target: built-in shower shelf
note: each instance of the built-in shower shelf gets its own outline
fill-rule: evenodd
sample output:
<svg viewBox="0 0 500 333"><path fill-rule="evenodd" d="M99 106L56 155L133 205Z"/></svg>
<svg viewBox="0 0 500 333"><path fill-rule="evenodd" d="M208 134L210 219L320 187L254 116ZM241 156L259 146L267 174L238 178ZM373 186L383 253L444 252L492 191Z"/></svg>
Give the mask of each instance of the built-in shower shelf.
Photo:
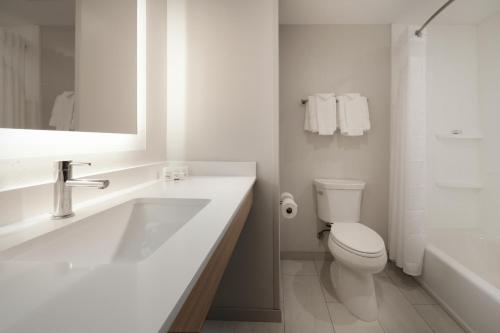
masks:
<svg viewBox="0 0 500 333"><path fill-rule="evenodd" d="M460 189L481 190L483 187L482 183L470 182L448 181L436 181L436 185L441 188L458 189Z"/></svg>
<svg viewBox="0 0 500 333"><path fill-rule="evenodd" d="M468 133L462 134L455 134L448 132L444 132L440 133L436 133L436 138L444 140L482 140L483 136L480 134L466 134Z"/></svg>

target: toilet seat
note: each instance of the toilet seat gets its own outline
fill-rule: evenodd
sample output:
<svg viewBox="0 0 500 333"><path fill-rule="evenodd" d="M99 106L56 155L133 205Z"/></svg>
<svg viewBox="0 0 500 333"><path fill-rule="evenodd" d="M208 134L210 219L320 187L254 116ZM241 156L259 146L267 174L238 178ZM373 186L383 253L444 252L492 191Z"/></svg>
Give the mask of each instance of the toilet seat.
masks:
<svg viewBox="0 0 500 333"><path fill-rule="evenodd" d="M383 239L374 231L368 227L360 223L334 223L331 228L330 237L338 246L353 254L368 258L374 258L379 257L385 254L385 245Z"/></svg>

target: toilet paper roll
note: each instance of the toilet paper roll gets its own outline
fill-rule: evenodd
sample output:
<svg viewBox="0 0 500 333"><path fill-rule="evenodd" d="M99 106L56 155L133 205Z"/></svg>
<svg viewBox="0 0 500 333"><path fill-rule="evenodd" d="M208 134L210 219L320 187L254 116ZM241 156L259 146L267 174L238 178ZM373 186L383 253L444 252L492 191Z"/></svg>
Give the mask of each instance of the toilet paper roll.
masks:
<svg viewBox="0 0 500 333"><path fill-rule="evenodd" d="M284 218L289 219L290 219L294 218L297 214L298 210L298 206L294 200L290 198L286 198L282 201L281 208L281 212Z"/></svg>

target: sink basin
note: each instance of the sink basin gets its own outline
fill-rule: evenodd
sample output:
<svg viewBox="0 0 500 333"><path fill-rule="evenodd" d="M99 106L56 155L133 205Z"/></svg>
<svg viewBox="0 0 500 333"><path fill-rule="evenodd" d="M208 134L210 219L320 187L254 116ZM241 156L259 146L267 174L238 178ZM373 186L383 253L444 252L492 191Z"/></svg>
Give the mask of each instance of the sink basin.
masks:
<svg viewBox="0 0 500 333"><path fill-rule="evenodd" d="M69 262L74 265L92 265L116 263L138 262L150 256L155 251L208 204L211 200L203 199L140 198L129 201L83 219L75 223L22 244L10 250L6 254L11 261Z"/></svg>

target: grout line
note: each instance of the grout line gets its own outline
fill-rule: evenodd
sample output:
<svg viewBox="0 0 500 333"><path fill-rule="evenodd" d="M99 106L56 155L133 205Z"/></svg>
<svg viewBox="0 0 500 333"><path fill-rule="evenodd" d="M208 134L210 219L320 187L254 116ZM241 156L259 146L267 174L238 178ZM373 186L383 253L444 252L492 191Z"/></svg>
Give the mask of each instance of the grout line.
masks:
<svg viewBox="0 0 500 333"><path fill-rule="evenodd" d="M318 267L316 265L316 260L312 260L313 262L314 268L317 274L319 285L321 292L323 296L323 300L326 307L326 309L328 313L332 327L334 333L336 332L335 326L332 315L329 308L325 293L325 289L322 284L322 280L321 271L318 271ZM324 261L321 263L324 264Z"/></svg>
<svg viewBox="0 0 500 333"><path fill-rule="evenodd" d="M412 304L401 290L394 282L392 278L391 278L389 274L387 274L387 278L392 285L396 288L400 295L402 295L403 298L411 307L423 321L430 331L436 333L428 323L423 317L416 309L414 304ZM384 330L383 326L382 327Z"/></svg>
<svg viewBox="0 0 500 333"><path fill-rule="evenodd" d="M283 277L284 277L282 266L281 265L280 267L280 272L281 272L280 276L280 280L282 297L280 297L281 306L282 310L282 327L283 325L282 333L286 333L286 325L285 314L286 310L285 305L285 292L284 281ZM280 260L280 266L281 264L281 262Z"/></svg>
<svg viewBox="0 0 500 333"><path fill-rule="evenodd" d="M397 283L394 281L396 280L391 277L391 274L387 273L386 275L394 286L400 290L400 291L408 302L415 308L415 305L438 305L438 304L435 298L431 295L423 288L422 287L414 277L408 275L415 283L417 287L417 289L420 288L422 292L423 293L424 293L431 299L433 303L431 304L413 304L410 300L408 296L403 292L403 288L399 287ZM402 270L400 268L396 266L397 271L398 270ZM398 272L394 274L399 274L402 272ZM404 272L401 274L405 274Z"/></svg>
<svg viewBox="0 0 500 333"><path fill-rule="evenodd" d="M314 270L314 274L310 274L302 273L298 272L290 274L285 273L283 269L281 269L281 274L284 276L318 276L318 273L315 265L314 260L308 260L310 259L302 260L284 259L285 260L281 260L281 262L286 261L304 262L308 262L312 261L313 266Z"/></svg>
<svg viewBox="0 0 500 333"><path fill-rule="evenodd" d="M377 320L376 320L379 326L382 330L384 333L389 333L384 327L380 321L379 320L377 315Z"/></svg>
<svg viewBox="0 0 500 333"><path fill-rule="evenodd" d="M429 327L434 333L439 333L439 332L433 329L429 321L422 315L420 313L417 309L416 307L417 305L423 307L421 306L430 307L436 307L443 311L445 315L451 319L454 323L456 323L459 328L463 330L463 329L454 318L449 315L440 304L417 304L413 305L412 303L412 305L415 310L419 315L426 323Z"/></svg>
<svg viewBox="0 0 500 333"><path fill-rule="evenodd" d="M433 328L424 316L420 314L420 313L416 308L414 305L412 305L415 310L418 314L423 320L425 322L432 332L436 333L440 333L436 331ZM427 306L434 306L432 305L424 305Z"/></svg>
<svg viewBox="0 0 500 333"><path fill-rule="evenodd" d="M330 313L330 311L328 307L328 302L326 301L326 297L324 293L323 287L321 283L321 278L320 271L319 273L316 265L315 260L301 260L299 261L308 262L312 262L315 274L314 275L308 274L294 274L286 275L288 274L283 274L283 276L301 276L316 277L317 282L318 282L321 293L323 297L323 302L329 317L331 326L334 333L336 332L332 317ZM285 300L285 293L283 293L283 309L284 313L286 311ZM286 321L283 314L283 316L283 322L284 332L286 332Z"/></svg>
<svg viewBox="0 0 500 333"><path fill-rule="evenodd" d="M376 274L373 276L374 282L375 284L375 281L376 275L382 276L388 279L392 284L392 281L388 275L386 269L386 267L383 268L385 269L381 272ZM379 319L377 314L377 320L376 320L378 325L382 330L384 333L388 333L388 332L382 324ZM378 296L376 292L377 310L379 314L380 309ZM399 291L399 288L398 289Z"/></svg>

